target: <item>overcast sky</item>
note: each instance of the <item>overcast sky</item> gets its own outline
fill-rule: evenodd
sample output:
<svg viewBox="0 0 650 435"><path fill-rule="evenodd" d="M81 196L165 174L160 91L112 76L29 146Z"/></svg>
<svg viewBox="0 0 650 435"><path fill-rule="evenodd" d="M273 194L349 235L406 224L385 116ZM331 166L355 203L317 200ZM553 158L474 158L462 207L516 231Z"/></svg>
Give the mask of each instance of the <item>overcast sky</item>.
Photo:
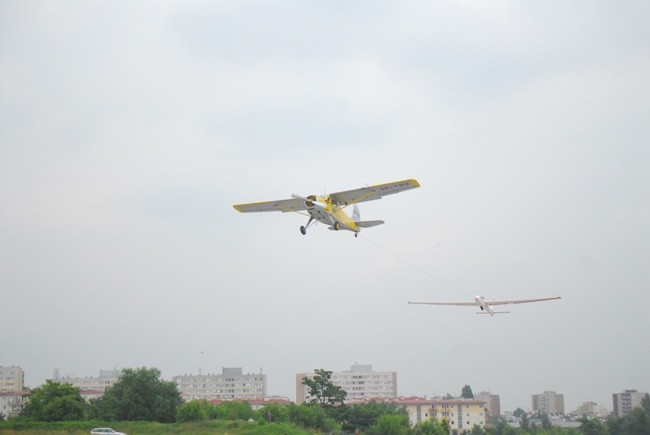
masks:
<svg viewBox="0 0 650 435"><path fill-rule="evenodd" d="M628 389L650 392L650 116L650 3L644 1L534 2L284 1L149 2L135 1L1 1L0 6L0 365L23 367L28 387L40 386L58 368L62 375L98 376L100 368L158 367L166 379L178 374L221 373L222 366L267 373L269 394L295 398L295 374L319 368L342 372L355 363L372 365L376 371L397 371L399 395L459 395L463 385L501 395L502 410L531 407L530 395L552 390L564 394L567 412L588 400L611 409L611 394ZM231 204L345 190L407 178L418 179L421 188L360 205L362 219L385 219L386 225L364 230L360 237L315 226L303 237L298 229L307 219L297 214L239 214ZM477 316L472 308L407 305L408 300L468 300L477 293L496 299L561 295L562 300L512 307L510 316Z"/></svg>

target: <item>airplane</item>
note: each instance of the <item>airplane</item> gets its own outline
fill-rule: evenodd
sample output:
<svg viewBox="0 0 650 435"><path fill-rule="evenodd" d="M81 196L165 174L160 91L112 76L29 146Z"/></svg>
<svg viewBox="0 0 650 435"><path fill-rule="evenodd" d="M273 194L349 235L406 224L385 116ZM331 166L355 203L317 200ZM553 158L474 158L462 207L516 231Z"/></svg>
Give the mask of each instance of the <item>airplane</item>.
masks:
<svg viewBox="0 0 650 435"><path fill-rule="evenodd" d="M420 187L419 183L413 179L408 179L394 182L369 186L351 190L333 193L324 196L314 195L303 197L292 194L292 198L273 201L239 204L232 205L236 210L243 213L254 212L270 212L274 211L289 212L296 212L309 217L307 224L300 227L300 232L305 235L309 227L317 222L326 224L330 230L348 230L354 232L355 238L362 229L379 225L385 221L377 220L361 221L357 204L361 202L380 199L384 196ZM350 205L354 205L351 217L343 210Z"/></svg>
<svg viewBox="0 0 650 435"><path fill-rule="evenodd" d="M498 300L487 301L482 295L476 295L473 302L466 301L454 302L407 302L411 304L446 305L465 306L479 306L482 311L475 314L488 314L492 316L496 314L501 314L510 313L510 311L495 311L494 306L499 305L516 304L537 302L560 299L561 296L524 299Z"/></svg>

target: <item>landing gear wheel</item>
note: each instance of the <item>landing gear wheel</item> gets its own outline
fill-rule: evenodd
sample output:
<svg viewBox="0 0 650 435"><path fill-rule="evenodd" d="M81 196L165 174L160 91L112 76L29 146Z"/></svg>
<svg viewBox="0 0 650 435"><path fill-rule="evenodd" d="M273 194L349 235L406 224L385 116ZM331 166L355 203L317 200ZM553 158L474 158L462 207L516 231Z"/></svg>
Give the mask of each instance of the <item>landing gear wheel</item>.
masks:
<svg viewBox="0 0 650 435"><path fill-rule="evenodd" d="M300 231L302 235L306 235L306 230L305 226L301 226L300 229Z"/></svg>
<svg viewBox="0 0 650 435"><path fill-rule="evenodd" d="M340 228L340 224L339 222L335 222L333 226L334 230L338 231Z"/></svg>

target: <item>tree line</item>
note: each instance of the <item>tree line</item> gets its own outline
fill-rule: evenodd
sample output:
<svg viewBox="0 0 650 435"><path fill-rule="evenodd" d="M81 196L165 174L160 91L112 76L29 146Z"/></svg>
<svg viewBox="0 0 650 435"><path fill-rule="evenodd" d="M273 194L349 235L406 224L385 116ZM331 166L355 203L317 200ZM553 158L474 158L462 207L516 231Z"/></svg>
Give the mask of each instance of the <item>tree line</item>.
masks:
<svg viewBox="0 0 650 435"><path fill-rule="evenodd" d="M174 382L162 380L160 370L153 368L124 369L118 381L106 390L103 396L86 402L81 396L79 388L49 380L41 387L33 389L22 413L16 420L47 422L78 421L145 421L163 423L174 423L207 422L212 420L256 422L261 425L285 425L283 432L292 432L286 427L301 428L320 432L341 433L440 435L453 435L447 421L424 421L410 428L408 415L405 410L393 404L372 402L348 405L344 403L348 393L331 382L332 371L315 370L315 376L302 379L308 390L306 403L298 405L267 404L259 410L253 410L250 404L244 401L229 401L217 404L206 401L183 402ZM470 430L472 435L650 435L650 397L646 396L641 405L623 418L611 418L604 422L584 417L579 429L565 429L551 426L550 421L542 417L541 427L524 418L520 428L512 427L502 419L492 418L485 428L476 426ZM473 397L470 386L465 385L460 396L468 398Z"/></svg>

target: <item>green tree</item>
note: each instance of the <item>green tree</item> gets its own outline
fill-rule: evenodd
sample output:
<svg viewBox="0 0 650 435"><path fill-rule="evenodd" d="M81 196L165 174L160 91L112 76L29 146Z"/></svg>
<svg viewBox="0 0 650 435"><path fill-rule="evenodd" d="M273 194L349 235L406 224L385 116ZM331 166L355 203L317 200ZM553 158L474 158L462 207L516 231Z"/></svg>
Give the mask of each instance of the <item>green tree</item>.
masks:
<svg viewBox="0 0 650 435"><path fill-rule="evenodd" d="M181 405L178 410L176 420L179 422L188 422L206 420L208 417L206 402L198 401L191 401Z"/></svg>
<svg viewBox="0 0 650 435"><path fill-rule="evenodd" d="M97 413L99 418L110 421L154 421L162 423L174 422L179 408L182 402L181 398L175 383L162 380L160 370L153 368L143 368L136 369L124 369L121 376L113 386L108 388L103 396L97 402Z"/></svg>
<svg viewBox="0 0 650 435"><path fill-rule="evenodd" d="M513 416L519 418L521 418L521 416L526 414L526 413L523 409L519 408L518 408L514 411L513 412Z"/></svg>
<svg viewBox="0 0 650 435"><path fill-rule="evenodd" d="M581 433L585 435L606 435L607 433L606 427L597 419L589 419L586 416L580 419L581 424L580 429Z"/></svg>
<svg viewBox="0 0 650 435"><path fill-rule="evenodd" d="M265 421L269 423L274 422L278 423L283 422L288 422L289 420L288 410L287 406L279 404L270 403L265 405L257 411L257 420Z"/></svg>
<svg viewBox="0 0 650 435"><path fill-rule="evenodd" d="M641 402L641 406L644 411L650 416L650 394L646 394L642 399Z"/></svg>
<svg viewBox="0 0 650 435"><path fill-rule="evenodd" d="M317 404L305 404L297 405L293 404L288 407L288 413L289 421L297 425L313 429L330 432L339 429L338 423L326 413L323 407Z"/></svg>
<svg viewBox="0 0 650 435"><path fill-rule="evenodd" d="M636 435L650 435L650 419L648 415L642 407L634 407L624 418L621 427L621 431L623 434Z"/></svg>
<svg viewBox="0 0 650 435"><path fill-rule="evenodd" d="M323 369L316 369L314 377L310 378L304 376L302 383L308 387L308 403L317 403L324 407L330 407L342 404L347 396L347 392L340 387L333 384L331 380L332 371L328 371Z"/></svg>
<svg viewBox="0 0 650 435"><path fill-rule="evenodd" d="M378 422L378 419L383 415L402 415L407 416L406 411L392 404L372 402L367 403L335 408L338 412L331 416L342 425L342 430L347 432L366 431Z"/></svg>
<svg viewBox="0 0 650 435"><path fill-rule="evenodd" d="M44 385L31 391L29 398L24 410L24 416L39 421L53 422L60 421L69 421L82 420L84 416L84 412L86 405L80 394L80 389L69 384L64 384L47 380Z"/></svg>
<svg viewBox="0 0 650 435"><path fill-rule="evenodd" d="M416 424L411 431L413 435L445 435L449 434L447 433L441 424L436 421L428 420Z"/></svg>
<svg viewBox="0 0 650 435"><path fill-rule="evenodd" d="M541 423L542 427L545 431L549 431L552 429L552 425L551 421L549 417L546 413L543 413L541 416Z"/></svg>
<svg viewBox="0 0 650 435"><path fill-rule="evenodd" d="M254 413L250 404L244 401L226 401L216 406L216 415L218 419L231 420L247 420L253 417Z"/></svg>
<svg viewBox="0 0 650 435"><path fill-rule="evenodd" d="M474 397L471 387L469 385L465 385L462 389L461 396L462 398L469 399L473 399Z"/></svg>
<svg viewBox="0 0 650 435"><path fill-rule="evenodd" d="M393 414L382 414L377 421L368 431L369 434L384 435L406 435L409 431L409 423L407 415Z"/></svg>
<svg viewBox="0 0 650 435"><path fill-rule="evenodd" d="M486 433L486 431L480 426L476 424L474 424L470 433L472 434L470 435L485 435Z"/></svg>

